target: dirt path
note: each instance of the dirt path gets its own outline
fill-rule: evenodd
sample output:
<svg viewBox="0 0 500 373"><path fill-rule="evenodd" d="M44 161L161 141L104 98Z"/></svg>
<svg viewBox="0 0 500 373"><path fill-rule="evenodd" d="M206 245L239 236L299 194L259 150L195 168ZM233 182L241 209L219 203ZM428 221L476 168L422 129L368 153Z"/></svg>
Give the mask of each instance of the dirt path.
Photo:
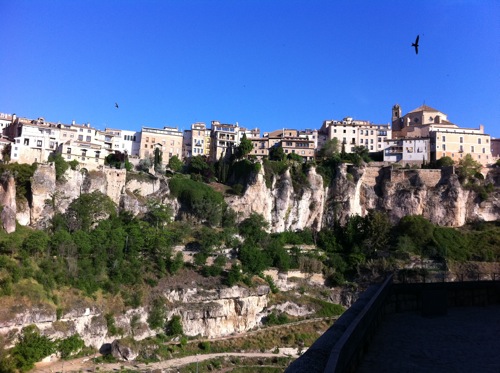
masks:
<svg viewBox="0 0 500 373"><path fill-rule="evenodd" d="M100 372L107 371L118 371L123 368L127 369L131 369L143 372L159 369L175 368L185 365L221 357L243 357L252 358L285 357L290 355L282 353L262 353L258 352L238 353L216 353L195 355L171 359L159 362L144 364L146 363L123 362L94 365L90 358L81 358L68 361L62 361L43 363L37 363L35 368L31 373L40 373L87 372L95 372L97 367Z"/></svg>

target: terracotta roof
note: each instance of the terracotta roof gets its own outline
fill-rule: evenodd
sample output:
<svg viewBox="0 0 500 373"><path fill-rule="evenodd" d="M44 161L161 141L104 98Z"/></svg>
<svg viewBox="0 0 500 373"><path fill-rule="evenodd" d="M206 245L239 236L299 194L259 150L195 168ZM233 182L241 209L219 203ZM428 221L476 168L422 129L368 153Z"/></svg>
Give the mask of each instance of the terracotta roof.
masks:
<svg viewBox="0 0 500 373"><path fill-rule="evenodd" d="M426 105L423 105L409 112L411 113L425 111L439 112L439 111L433 108Z"/></svg>

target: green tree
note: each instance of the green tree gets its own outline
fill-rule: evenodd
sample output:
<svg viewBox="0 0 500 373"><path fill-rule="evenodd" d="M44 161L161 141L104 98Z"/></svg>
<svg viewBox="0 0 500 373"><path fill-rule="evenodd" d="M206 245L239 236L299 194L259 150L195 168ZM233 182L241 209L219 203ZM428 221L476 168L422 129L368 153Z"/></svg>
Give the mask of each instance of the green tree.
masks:
<svg viewBox="0 0 500 373"><path fill-rule="evenodd" d="M163 156L162 152L159 147L156 147L154 151L154 166L155 170L160 169L162 166L162 162Z"/></svg>
<svg viewBox="0 0 500 373"><path fill-rule="evenodd" d="M60 353L62 358L64 359L69 357L73 354L79 351L86 345L78 333L68 337L57 342L57 349Z"/></svg>
<svg viewBox="0 0 500 373"><path fill-rule="evenodd" d="M70 231L83 230L87 231L96 223L101 220L109 217L116 216L117 212L116 206L110 197L98 191L95 191L89 194L83 194L69 205L65 215L68 228Z"/></svg>
<svg viewBox="0 0 500 373"><path fill-rule="evenodd" d="M168 166L170 169L176 172L177 172L181 171L183 167L183 163L176 154L169 159Z"/></svg>
<svg viewBox="0 0 500 373"><path fill-rule="evenodd" d="M267 229L269 224L261 214L256 213L252 213L249 217L242 221L239 225L239 230L240 234L244 236L248 240L252 242L259 242L263 240L267 235L265 229Z"/></svg>
<svg viewBox="0 0 500 373"><path fill-rule="evenodd" d="M452 166L456 163L454 161L451 157L447 156L443 156L445 157L442 157L436 161L436 167L439 168L447 167Z"/></svg>
<svg viewBox="0 0 500 373"><path fill-rule="evenodd" d="M154 298L147 320L148 324L151 329L157 329L164 328L166 320L166 308L164 300L161 298Z"/></svg>
<svg viewBox="0 0 500 373"><path fill-rule="evenodd" d="M470 154L466 154L464 158L460 159L457 170L458 175L461 181L473 181L474 176L479 173L480 173L482 166L479 162L475 161Z"/></svg>
<svg viewBox="0 0 500 373"><path fill-rule="evenodd" d="M273 161L282 161L285 159L286 155L282 147L278 145L275 145L269 149L269 159Z"/></svg>
<svg viewBox="0 0 500 373"><path fill-rule="evenodd" d="M251 243L246 243L242 245L239 251L239 255L238 256L241 262L243 269L248 272L253 274L257 274L270 267L272 260L267 253L257 247Z"/></svg>
<svg viewBox="0 0 500 373"><path fill-rule="evenodd" d="M241 274L242 269L239 265L235 264L234 263L229 271L228 270L227 278L226 282L228 286L233 286L240 281L241 281L242 277L242 272Z"/></svg>
<svg viewBox="0 0 500 373"><path fill-rule="evenodd" d="M49 162L53 162L55 167L56 175L56 180L64 180L64 175L67 170L68 170L69 166L69 164L64 160L63 156L59 153L55 154L53 154L49 155L48 160Z"/></svg>
<svg viewBox="0 0 500 373"><path fill-rule="evenodd" d="M30 370L34 367L34 363L40 361L45 357L50 355L56 351L56 344L47 337L40 334L38 328L34 325L30 325L23 328L18 338L18 341L11 351L11 355L14 361L16 368L23 372Z"/></svg>
<svg viewBox="0 0 500 373"><path fill-rule="evenodd" d="M287 159L298 162L302 162L303 161L303 157L295 153L289 153L287 157Z"/></svg>
<svg viewBox="0 0 500 373"><path fill-rule="evenodd" d="M39 230L35 230L28 235L24 240L22 247L25 252L29 255L32 255L38 257L42 254L46 254L50 239L47 233Z"/></svg>
<svg viewBox="0 0 500 373"><path fill-rule="evenodd" d="M421 256L427 253L428 247L432 246L433 242L433 233L435 228L433 224L429 221L419 215L409 215L402 218L398 224L396 229L399 235L404 235L408 236L415 245Z"/></svg>
<svg viewBox="0 0 500 373"><path fill-rule="evenodd" d="M171 221L173 216L172 208L159 202L155 200L150 200L147 204L148 209L143 219L148 222L152 227L161 228Z"/></svg>
<svg viewBox="0 0 500 373"><path fill-rule="evenodd" d="M325 142L325 143L321 148L318 153L318 156L322 158L328 158L333 156L334 155L339 153L339 145L338 140L337 138L333 138Z"/></svg>
<svg viewBox="0 0 500 373"><path fill-rule="evenodd" d="M181 318L179 315L175 315L167 322L166 327L166 334L170 336L175 336L184 334L183 333L183 328L181 320Z"/></svg>
<svg viewBox="0 0 500 373"><path fill-rule="evenodd" d="M247 139L246 134L243 134L242 139L241 139L236 151L236 154L238 158L246 157L253 149L253 146L251 140Z"/></svg>

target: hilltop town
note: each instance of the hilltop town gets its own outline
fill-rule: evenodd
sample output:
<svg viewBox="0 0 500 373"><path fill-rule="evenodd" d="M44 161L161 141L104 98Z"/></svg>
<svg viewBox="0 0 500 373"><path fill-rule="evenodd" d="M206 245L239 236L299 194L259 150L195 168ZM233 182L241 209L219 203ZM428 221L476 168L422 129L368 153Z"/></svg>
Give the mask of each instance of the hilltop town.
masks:
<svg viewBox="0 0 500 373"><path fill-rule="evenodd" d="M449 121L447 115L425 104L403 115L402 108L395 104L392 109L392 124L375 124L367 120L359 120L348 117L341 120L325 120L319 129L282 129L261 133L259 129L247 129L236 124L224 124L217 121L211 121L211 129L203 122L192 123L191 129L182 131L174 127L157 128L144 126L139 131L107 128L102 131L88 124L67 124L48 122L41 117L34 119L20 117L15 114L0 113L0 126L2 133L0 148L3 161L32 164L46 162L50 154L61 154L66 161L75 161L88 170L102 168L110 154L124 154L135 165L141 159L151 158L159 151L161 155L161 163L166 166L173 156L184 160L194 156L204 156L213 162L232 154L244 137L252 142L252 149L249 155L259 159L270 156L271 151L281 148L284 155L294 154L306 161L314 159L329 140L335 139L344 153L352 153L363 149L371 154L373 159L399 163L405 165L418 165L433 162L443 157L449 157L457 163L467 154L484 166L492 165L500 156L500 139L491 138L481 125L477 128L462 127Z"/></svg>

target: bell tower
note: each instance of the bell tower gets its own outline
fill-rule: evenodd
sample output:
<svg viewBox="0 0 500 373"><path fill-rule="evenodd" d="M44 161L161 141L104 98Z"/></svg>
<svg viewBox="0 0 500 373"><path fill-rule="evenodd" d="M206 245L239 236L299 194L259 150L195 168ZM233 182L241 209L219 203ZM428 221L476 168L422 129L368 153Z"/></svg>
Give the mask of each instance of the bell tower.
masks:
<svg viewBox="0 0 500 373"><path fill-rule="evenodd" d="M402 120L401 116L402 112L401 107L400 108L399 104L395 104L392 109L392 127L393 131L396 130L396 131L401 130L402 126Z"/></svg>

